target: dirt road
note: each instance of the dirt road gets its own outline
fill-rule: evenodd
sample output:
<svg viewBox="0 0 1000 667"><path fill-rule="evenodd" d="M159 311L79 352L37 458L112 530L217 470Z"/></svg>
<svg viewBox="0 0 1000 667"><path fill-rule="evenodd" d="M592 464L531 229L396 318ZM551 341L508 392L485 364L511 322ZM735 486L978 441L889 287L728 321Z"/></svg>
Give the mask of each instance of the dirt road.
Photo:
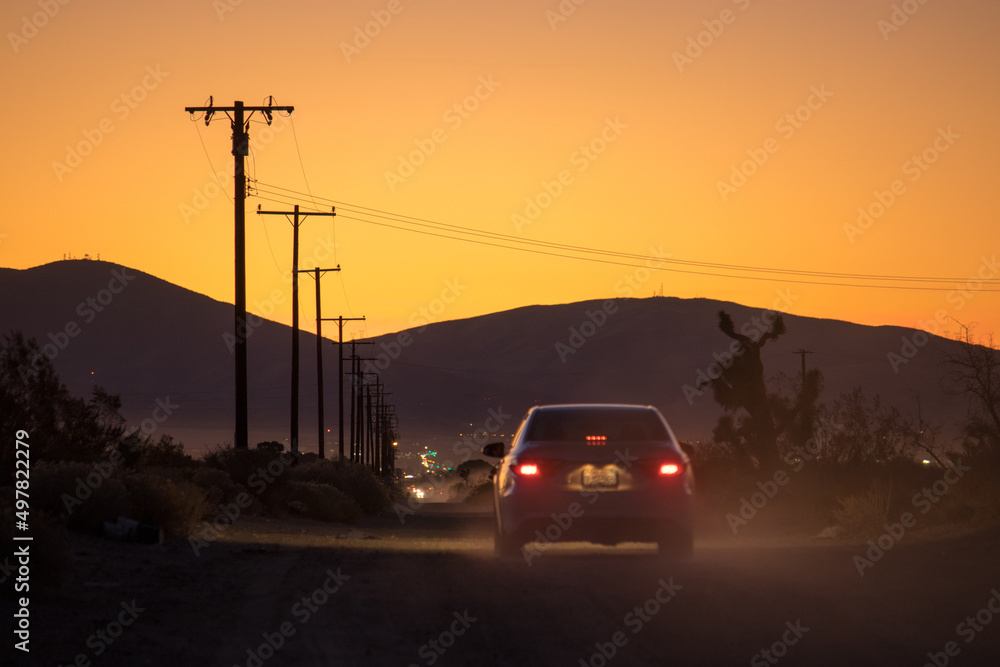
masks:
<svg viewBox="0 0 1000 667"><path fill-rule="evenodd" d="M721 537L697 541L695 558L681 563L664 561L643 544L615 548L560 544L526 560L497 561L492 554L490 515L462 508L427 505L414 515L369 517L356 527L246 517L195 554L187 542L152 548L78 537L74 545L77 567L58 598L32 602L32 648L31 665L307 666L348 665L737 665L997 665L1000 654L1000 529L956 539L916 542L905 535L876 561L866 545L747 542Z"/></svg>

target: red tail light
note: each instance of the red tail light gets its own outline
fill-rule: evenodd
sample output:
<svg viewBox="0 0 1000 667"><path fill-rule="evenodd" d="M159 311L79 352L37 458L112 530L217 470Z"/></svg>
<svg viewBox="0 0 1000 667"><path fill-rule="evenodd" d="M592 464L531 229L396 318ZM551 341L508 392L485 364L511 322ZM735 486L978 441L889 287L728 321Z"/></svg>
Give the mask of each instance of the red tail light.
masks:
<svg viewBox="0 0 1000 667"><path fill-rule="evenodd" d="M664 463L659 466L659 474L662 476L674 476L678 474L682 471L682 466L678 464L674 463Z"/></svg>
<svg viewBox="0 0 1000 667"><path fill-rule="evenodd" d="M540 472L538 465L533 463L523 463L515 465L515 469L519 475L527 477L538 476Z"/></svg>

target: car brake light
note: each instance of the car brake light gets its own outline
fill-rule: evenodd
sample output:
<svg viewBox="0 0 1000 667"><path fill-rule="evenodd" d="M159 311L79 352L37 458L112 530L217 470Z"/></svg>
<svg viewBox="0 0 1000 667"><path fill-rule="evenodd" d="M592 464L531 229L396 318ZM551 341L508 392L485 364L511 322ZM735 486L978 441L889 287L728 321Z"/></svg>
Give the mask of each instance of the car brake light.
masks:
<svg viewBox="0 0 1000 667"><path fill-rule="evenodd" d="M586 438L586 444L590 446L595 446L606 445L607 437L602 435L587 435Z"/></svg>
<svg viewBox="0 0 1000 667"><path fill-rule="evenodd" d="M681 470L681 468L678 464L672 463L664 463L659 468L659 474L666 476L670 476L678 474Z"/></svg>
<svg viewBox="0 0 1000 667"><path fill-rule="evenodd" d="M539 469L536 464L528 463L523 464L519 464L516 469L519 474L523 476L537 476L539 473Z"/></svg>

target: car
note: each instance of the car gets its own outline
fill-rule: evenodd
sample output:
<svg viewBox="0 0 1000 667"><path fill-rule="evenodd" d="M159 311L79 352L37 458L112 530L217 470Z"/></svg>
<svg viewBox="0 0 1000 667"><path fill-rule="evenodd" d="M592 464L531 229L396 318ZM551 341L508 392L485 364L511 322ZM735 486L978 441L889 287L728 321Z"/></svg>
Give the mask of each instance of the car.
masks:
<svg viewBox="0 0 1000 667"><path fill-rule="evenodd" d="M659 554L685 558L693 552L693 508L694 478L690 461L660 411L650 405L599 404L534 405L525 415L508 450L503 442L490 443L482 449L486 456L501 459L493 475L495 553L504 558L522 553L530 561L525 545L531 542L586 541L610 545L626 542L657 542Z"/></svg>

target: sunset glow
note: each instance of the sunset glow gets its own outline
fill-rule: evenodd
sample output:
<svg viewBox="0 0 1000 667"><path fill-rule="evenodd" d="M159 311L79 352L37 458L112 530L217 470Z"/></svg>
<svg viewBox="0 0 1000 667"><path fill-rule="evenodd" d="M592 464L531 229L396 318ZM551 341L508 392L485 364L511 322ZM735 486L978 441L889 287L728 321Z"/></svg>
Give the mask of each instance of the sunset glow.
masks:
<svg viewBox="0 0 1000 667"><path fill-rule="evenodd" d="M146 3L11 0L0 9L6 40L2 78L9 97L3 167L7 210L0 228L0 265L21 269L86 254L140 270L223 301L233 301L233 210L229 120L219 113L207 127L184 112L184 106L268 103L295 106L290 118L277 114L270 128L254 115L246 171L254 180L247 203L247 302L252 312L290 323L291 225L281 216L257 216L254 209L338 208L338 218L312 218L301 226L300 267L343 268L323 278L323 315L368 318L344 331L351 338L534 304L629 296L707 297L804 315L955 333L958 322L1000 332L1000 273L993 192L997 179L1000 4L981 0L833 3L741 0L671 3L558 0L278 2L229 0ZM514 237L496 248L497 237L468 237L379 217L385 213ZM528 240L629 254L575 259ZM302 327L314 328L313 283L302 282ZM935 283L860 279L857 275L944 279ZM795 273L762 273L733 267L780 269Z"/></svg>

